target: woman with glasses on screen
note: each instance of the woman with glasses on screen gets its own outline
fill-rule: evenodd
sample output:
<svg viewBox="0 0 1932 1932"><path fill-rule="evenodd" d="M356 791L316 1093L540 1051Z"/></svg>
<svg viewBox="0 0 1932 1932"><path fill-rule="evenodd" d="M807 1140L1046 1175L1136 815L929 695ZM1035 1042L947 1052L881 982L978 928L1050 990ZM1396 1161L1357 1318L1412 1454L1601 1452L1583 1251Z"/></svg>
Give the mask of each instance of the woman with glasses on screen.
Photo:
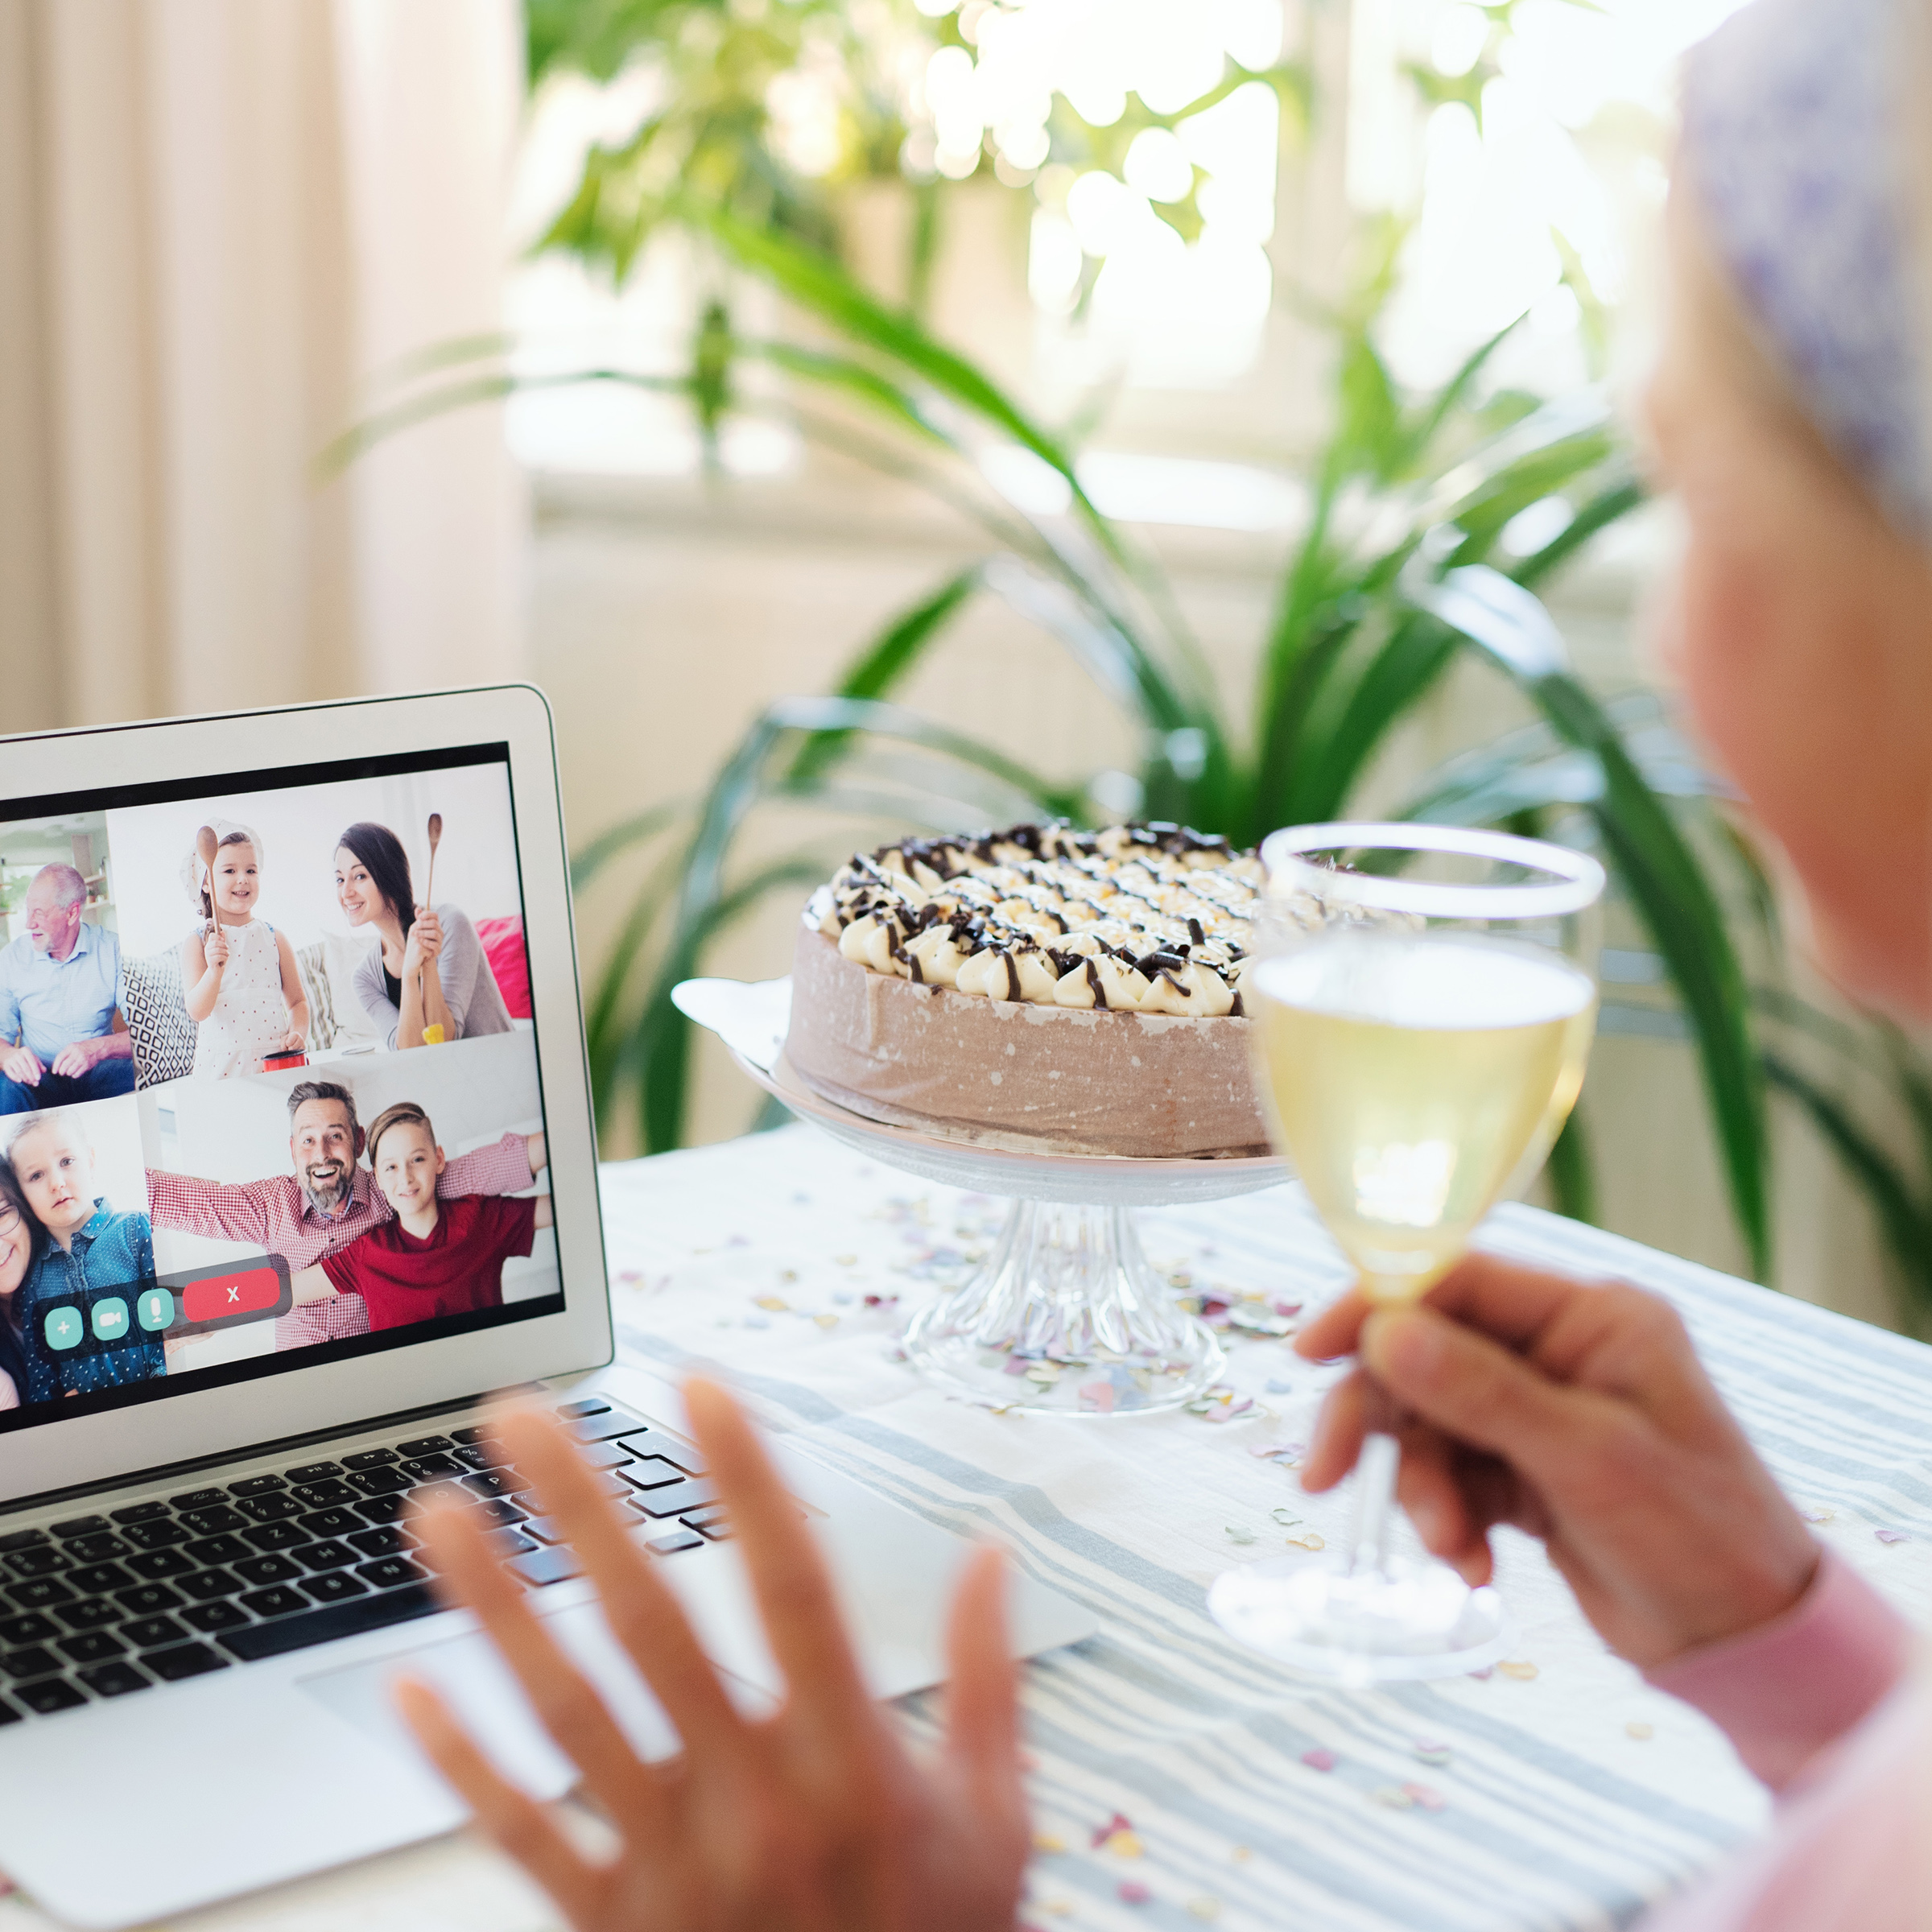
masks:
<svg viewBox="0 0 1932 1932"><path fill-rule="evenodd" d="M6 1161L0 1158L0 1410L18 1407L24 1398L27 1385L23 1310L19 1292L29 1269L39 1230Z"/></svg>
<svg viewBox="0 0 1932 1932"><path fill-rule="evenodd" d="M1668 640L1696 726L1790 861L1824 964L1852 996L1909 1021L1932 1020L1932 12L1917 0L1755 0L1691 60L1671 222L1674 307L1648 409L1663 473L1682 501L1688 535ZM1914 1639L1899 1614L1811 1535L1728 1413L1668 1306L1629 1286L1579 1282L1476 1256L1414 1308L1369 1314L1357 1292L1321 1314L1296 1344L1316 1359L1354 1353L1414 1418L1404 1433L1402 1498L1424 1541L1476 1582L1489 1575L1488 1529L1507 1521L1538 1536L1610 1646L1717 1722L1781 1802L1771 1836L1713 1883L1645 1921L1647 1932L1920 1932L1932 1916L1932 1695L1907 1669ZM439 1571L476 1608L618 1827L614 1862L588 1860L550 1816L506 1784L426 1687L401 1692L415 1731L491 1831L589 1932L666 1926L896 1931L1013 1926L1027 1848L1011 1672L1001 1644L997 1563L970 1568L956 1616L947 1749L921 1767L865 1698L824 1572L742 1416L716 1387L694 1382L688 1410L753 1578L791 1696L774 1717L748 1719L734 1708L667 1589L610 1518L554 1423L522 1416L503 1425L505 1446L578 1546L623 1639L686 1742L676 1768L646 1767L485 1550L479 1530L446 1513L426 1524ZM1303 1470L1311 1489L1340 1481L1363 1439L1362 1370L1332 1390Z"/></svg>

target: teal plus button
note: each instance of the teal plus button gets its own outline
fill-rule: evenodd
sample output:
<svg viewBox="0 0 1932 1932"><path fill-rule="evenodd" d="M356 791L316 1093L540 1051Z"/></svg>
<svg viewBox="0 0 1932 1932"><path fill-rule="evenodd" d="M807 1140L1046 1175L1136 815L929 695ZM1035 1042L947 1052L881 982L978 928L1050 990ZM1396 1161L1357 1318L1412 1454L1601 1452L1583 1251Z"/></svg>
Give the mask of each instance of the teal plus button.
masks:
<svg viewBox="0 0 1932 1932"><path fill-rule="evenodd" d="M171 1290L157 1287L145 1291L138 1298L136 1307L137 1318L142 1328L151 1333L159 1332L169 1327L174 1320L175 1303Z"/></svg>
<svg viewBox="0 0 1932 1932"><path fill-rule="evenodd" d="M44 1319L43 1332L48 1347L56 1351L65 1351L78 1346L84 1338L85 1327L80 1312L77 1308L70 1306L57 1307L48 1311Z"/></svg>
<svg viewBox="0 0 1932 1932"><path fill-rule="evenodd" d="M96 1338L104 1342L118 1341L127 1334L130 1323L130 1312L126 1299L118 1296L102 1298L94 1303L91 1311L93 1331Z"/></svg>

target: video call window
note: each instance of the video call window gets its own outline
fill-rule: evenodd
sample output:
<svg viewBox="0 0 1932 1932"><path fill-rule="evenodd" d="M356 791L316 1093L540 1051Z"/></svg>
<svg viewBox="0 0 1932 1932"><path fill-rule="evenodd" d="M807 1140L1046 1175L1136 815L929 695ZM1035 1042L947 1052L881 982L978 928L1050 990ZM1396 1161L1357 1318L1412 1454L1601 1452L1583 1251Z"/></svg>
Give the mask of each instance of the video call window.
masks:
<svg viewBox="0 0 1932 1932"><path fill-rule="evenodd" d="M0 1428L236 1379L556 1311L563 1294L546 1180L547 1150L506 748L493 746L0 805Z"/></svg>

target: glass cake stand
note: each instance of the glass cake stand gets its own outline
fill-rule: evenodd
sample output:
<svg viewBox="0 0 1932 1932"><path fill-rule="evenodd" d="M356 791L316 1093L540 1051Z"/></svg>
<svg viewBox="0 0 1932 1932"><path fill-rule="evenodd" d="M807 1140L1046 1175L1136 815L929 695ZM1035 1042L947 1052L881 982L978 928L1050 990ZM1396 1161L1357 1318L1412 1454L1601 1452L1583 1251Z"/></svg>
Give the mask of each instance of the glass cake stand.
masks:
<svg viewBox="0 0 1932 1932"><path fill-rule="evenodd" d="M878 1122L819 1096L802 1082L782 1055L790 1012L790 979L753 984L716 979L683 981L672 995L681 1012L719 1035L745 1072L767 1092L846 1146L926 1180L1012 1200L1010 1210L987 1259L965 1282L922 1309L906 1331L908 1357L937 1385L980 1402L1064 1416L1121 1415L1176 1407L1203 1395L1221 1380L1225 1356L1213 1332L1176 1305L1174 1290L1148 1261L1132 1218L1135 1208L1211 1202L1259 1190L1288 1178L1279 1158L1144 1159L1026 1151Z"/></svg>

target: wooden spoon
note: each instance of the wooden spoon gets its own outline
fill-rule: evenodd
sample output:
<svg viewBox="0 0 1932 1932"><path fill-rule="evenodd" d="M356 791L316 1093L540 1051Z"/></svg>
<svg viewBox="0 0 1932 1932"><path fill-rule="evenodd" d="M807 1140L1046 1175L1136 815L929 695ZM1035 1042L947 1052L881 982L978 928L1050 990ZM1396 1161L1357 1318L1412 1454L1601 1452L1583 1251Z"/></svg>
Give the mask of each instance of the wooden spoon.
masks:
<svg viewBox="0 0 1932 1932"><path fill-rule="evenodd" d="M204 869L209 910L208 930L212 931L219 921L213 886L213 866L217 854L219 842L213 827L204 825L199 830L196 839L196 850Z"/></svg>
<svg viewBox="0 0 1932 1932"><path fill-rule="evenodd" d="M443 821L441 813L431 811L427 819L427 834L430 857L426 880L424 904L426 908L433 909L433 881L434 868L443 828ZM419 991L426 989L427 972L419 977Z"/></svg>

